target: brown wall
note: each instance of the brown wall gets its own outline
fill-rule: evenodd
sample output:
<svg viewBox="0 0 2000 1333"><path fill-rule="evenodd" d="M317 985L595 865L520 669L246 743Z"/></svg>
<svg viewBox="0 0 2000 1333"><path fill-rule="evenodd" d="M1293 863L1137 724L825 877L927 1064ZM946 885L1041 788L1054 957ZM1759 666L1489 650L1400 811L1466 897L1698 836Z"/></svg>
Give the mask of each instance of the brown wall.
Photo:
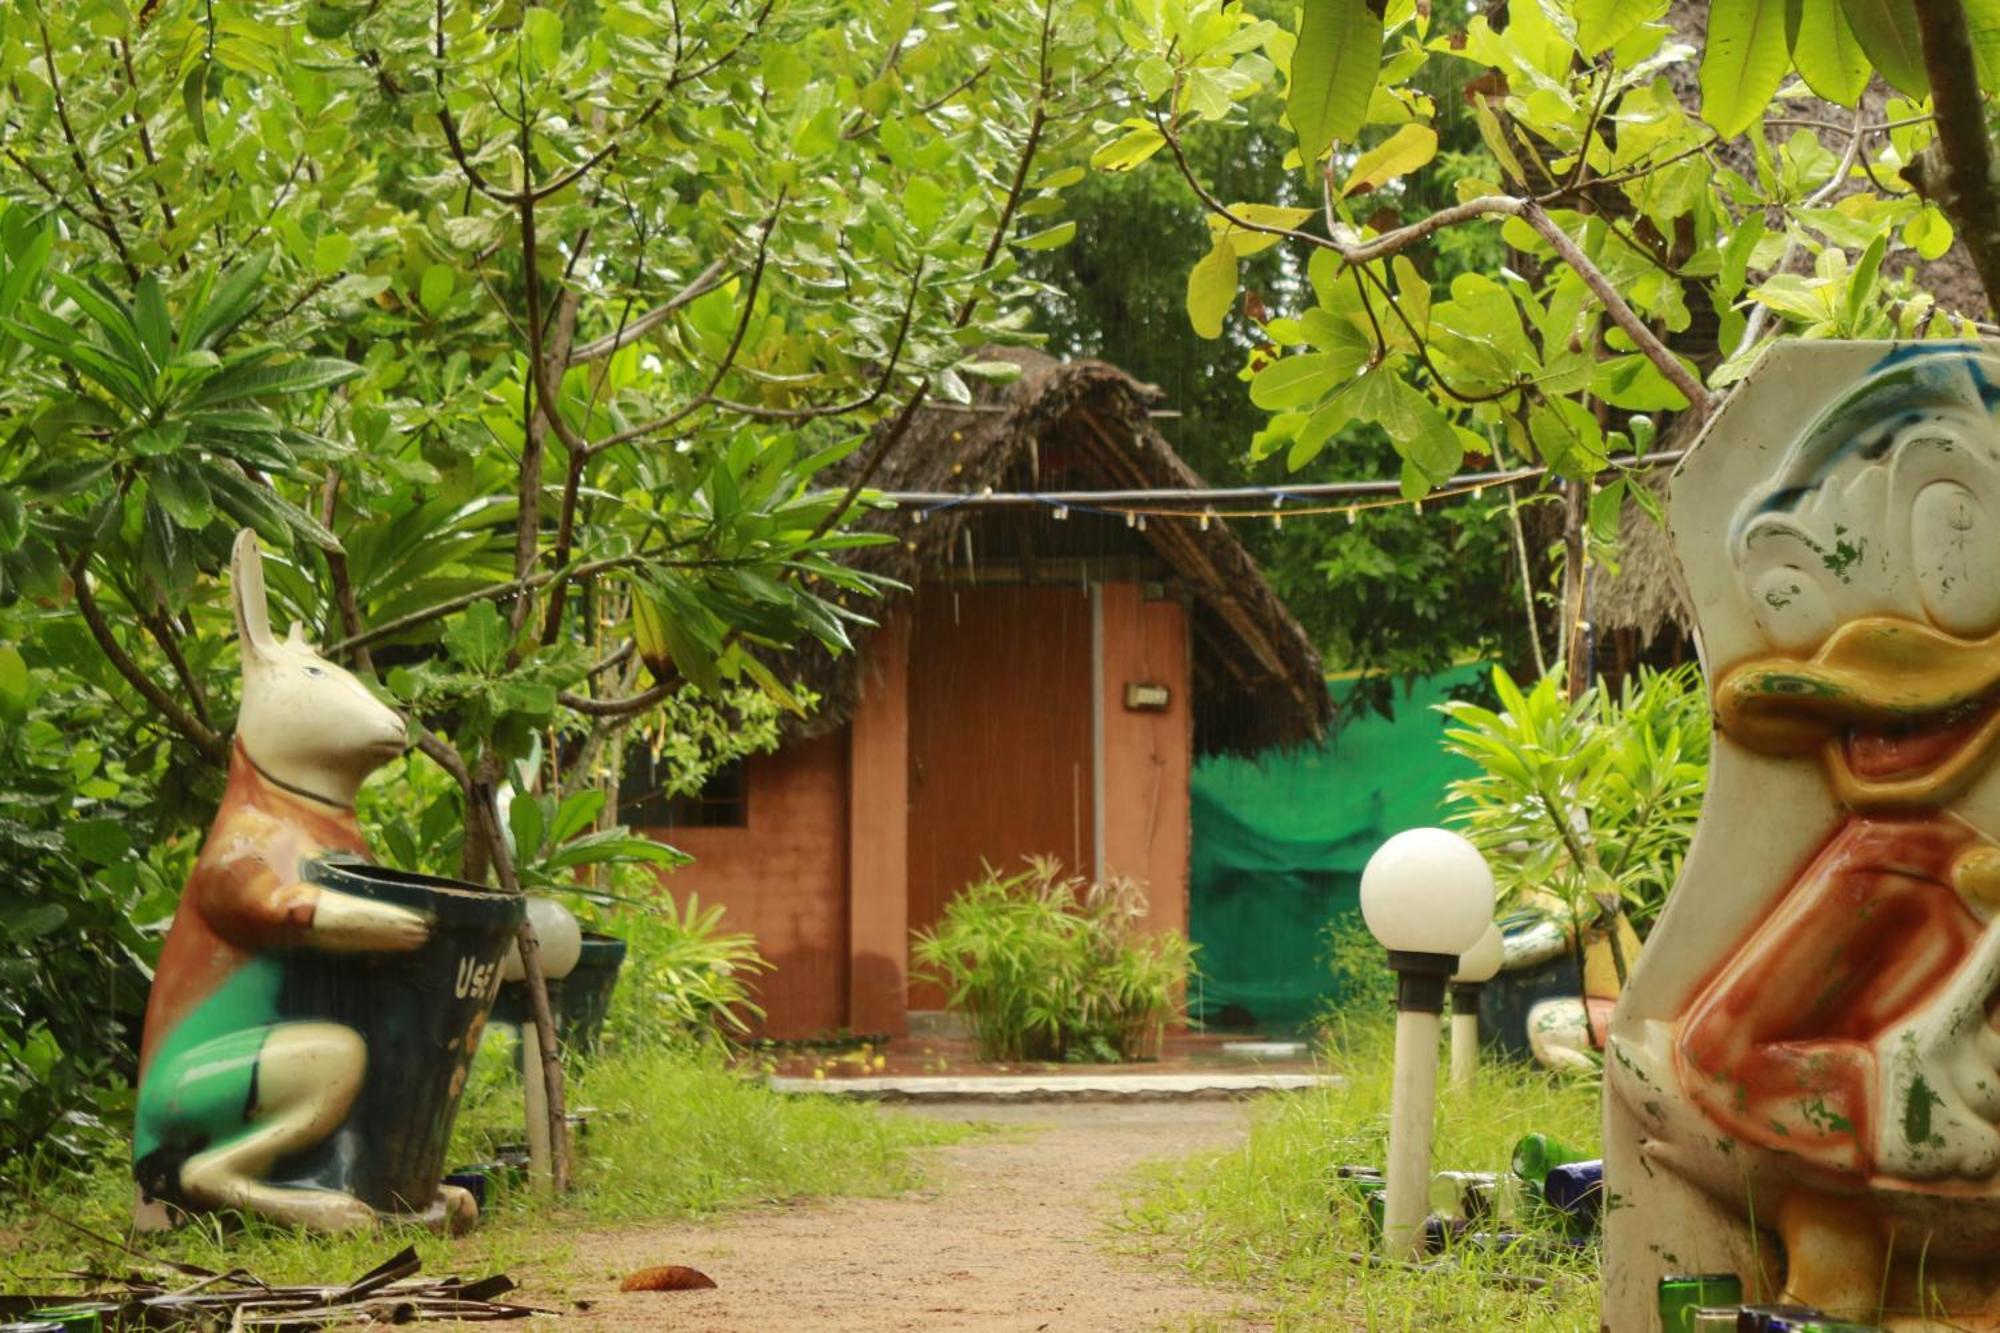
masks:
<svg viewBox="0 0 2000 1333"><path fill-rule="evenodd" d="M1150 927L1186 931L1190 846L1190 769L1192 754L1191 651L1186 610L1177 600L1146 600L1142 586L1134 583L1101 584L1103 715L1104 862L1106 875L1134 879L1147 887ZM1165 685L1170 692L1169 708L1161 712L1133 712L1124 707L1127 683Z"/></svg>
<svg viewBox="0 0 2000 1333"><path fill-rule="evenodd" d="M1092 866L1091 665L1090 601L1076 585L963 586L926 584L916 598L909 661L909 928L934 926L945 904L989 862L1004 871L1018 869L1025 855L1054 855L1070 870L1088 874ZM938 987L914 981L909 990L911 1008L938 1009L945 999Z"/></svg>
<svg viewBox="0 0 2000 1333"><path fill-rule="evenodd" d="M860 700L850 727L848 864L850 965L848 1025L855 1033L899 1035L906 1030L906 995L909 941L909 750L908 675L911 617L900 609L891 613L867 644Z"/></svg>
<svg viewBox="0 0 2000 1333"><path fill-rule="evenodd" d="M665 881L677 899L696 892L704 903L723 904L725 929L751 932L775 970L758 978L758 1000L768 1015L759 1031L772 1037L799 1037L831 1032L846 1025L849 978L846 890L848 838L848 738L845 731L747 759L747 827L662 829L658 835L697 859Z"/></svg>

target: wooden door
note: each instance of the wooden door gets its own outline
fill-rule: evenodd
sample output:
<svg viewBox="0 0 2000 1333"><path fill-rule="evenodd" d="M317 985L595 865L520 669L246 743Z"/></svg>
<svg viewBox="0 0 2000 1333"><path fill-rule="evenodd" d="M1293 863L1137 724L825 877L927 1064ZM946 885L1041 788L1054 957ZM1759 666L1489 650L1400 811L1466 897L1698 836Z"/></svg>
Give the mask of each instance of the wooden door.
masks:
<svg viewBox="0 0 2000 1333"><path fill-rule="evenodd" d="M989 862L1004 872L1019 869L1026 855L1055 856L1070 872L1087 875L1093 870L1091 601L1079 586L923 586L916 599L909 664L909 918L912 931L934 926L948 901ZM912 975L910 1008L940 1009L944 992Z"/></svg>

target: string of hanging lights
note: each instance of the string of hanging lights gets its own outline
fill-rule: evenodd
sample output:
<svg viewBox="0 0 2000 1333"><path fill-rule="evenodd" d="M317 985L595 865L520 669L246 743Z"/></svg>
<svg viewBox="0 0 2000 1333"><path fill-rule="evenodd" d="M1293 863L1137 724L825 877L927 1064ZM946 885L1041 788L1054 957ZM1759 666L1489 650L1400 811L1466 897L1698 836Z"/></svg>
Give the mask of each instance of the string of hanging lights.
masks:
<svg viewBox="0 0 2000 1333"><path fill-rule="evenodd" d="M1342 515L1352 524L1360 513L1404 507L1421 513L1425 505L1481 494L1490 489L1509 487L1550 475L1548 466L1532 466L1504 470L1459 474L1420 497L1404 496L1399 482L1391 480L1319 483L1280 487L1161 488L1084 491L997 491L989 487L978 492L888 491L874 493L874 500L911 511L912 522L922 523L929 515L956 508L1046 507L1058 521L1073 512L1124 519L1128 527L1143 531L1148 518L1194 519L1204 531L1215 521L1261 519L1281 528L1286 519ZM1623 472L1678 462L1684 450L1665 450L1608 459L1604 472Z"/></svg>

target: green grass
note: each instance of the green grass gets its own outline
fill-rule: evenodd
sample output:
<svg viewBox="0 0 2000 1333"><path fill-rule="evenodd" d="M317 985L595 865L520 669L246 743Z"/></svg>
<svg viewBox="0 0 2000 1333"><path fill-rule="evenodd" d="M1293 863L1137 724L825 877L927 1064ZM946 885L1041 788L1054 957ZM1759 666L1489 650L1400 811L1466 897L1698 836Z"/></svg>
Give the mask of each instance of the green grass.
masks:
<svg viewBox="0 0 2000 1333"><path fill-rule="evenodd" d="M1411 1329L1567 1333L1597 1326L1598 1255L1594 1247L1558 1262L1465 1250L1430 1271L1367 1264L1370 1247L1361 1207L1338 1186L1334 1169L1348 1163L1379 1165L1385 1160L1390 1083L1390 1035L1386 1025L1351 1033L1328 1061L1348 1081L1341 1086L1265 1100L1258 1106L1248 1141L1239 1149L1145 1171L1117 1229L1121 1245L1178 1258L1195 1277L1244 1289L1248 1303L1284 1328ZM1599 1140L1598 1084L1558 1081L1528 1067L1488 1060L1471 1094L1441 1093L1434 1160L1438 1169L1502 1171L1522 1134L1537 1129L1594 1154ZM1547 1286L1526 1290L1514 1278L1541 1279Z"/></svg>
<svg viewBox="0 0 2000 1333"><path fill-rule="evenodd" d="M921 1176L911 1149L963 1137L966 1128L819 1098L786 1099L747 1080L711 1052L660 1050L603 1057L570 1084L570 1105L595 1108L587 1135L577 1143L577 1189L557 1204L522 1189L491 1195L478 1231L455 1241L408 1228L371 1236L326 1238L250 1221L206 1219L134 1243L148 1254L218 1270L239 1267L275 1283L346 1279L367 1270L405 1243L416 1244L429 1274L507 1271L536 1279L540 1291L561 1295L565 1276L578 1273L574 1237L593 1228L681 1220L759 1203L818 1196L894 1194L912 1188ZM133 1198L126 1164L109 1162L87 1178L36 1179L0 1208L0 1290L44 1290L48 1276L88 1265L122 1272L132 1264L64 1225L63 1219L108 1237L124 1237ZM454 1135L450 1164L487 1160L494 1144L522 1139L521 1087L511 1068L511 1045L495 1030L482 1045Z"/></svg>

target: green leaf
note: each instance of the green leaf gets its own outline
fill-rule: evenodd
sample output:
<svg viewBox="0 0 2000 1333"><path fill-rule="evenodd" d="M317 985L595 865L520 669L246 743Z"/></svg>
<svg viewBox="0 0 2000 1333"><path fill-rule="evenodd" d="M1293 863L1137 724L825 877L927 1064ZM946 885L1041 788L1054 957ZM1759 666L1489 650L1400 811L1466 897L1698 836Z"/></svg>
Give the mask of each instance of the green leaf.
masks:
<svg viewBox="0 0 2000 1333"><path fill-rule="evenodd" d="M316 239L313 251L313 263L315 271L324 277L341 271L354 249L352 238L338 232L329 232ZM530 12L543 13L548 12L538 9Z"/></svg>
<svg viewBox="0 0 2000 1333"><path fill-rule="evenodd" d="M419 299L425 310L435 315L455 292L455 272L449 265L433 264L425 268L420 281Z"/></svg>
<svg viewBox="0 0 2000 1333"><path fill-rule="evenodd" d="M1576 40L1579 50L1587 59L1615 45L1641 25L1659 17L1668 7L1668 0L1575 0L1573 10L1576 21Z"/></svg>
<svg viewBox="0 0 2000 1333"><path fill-rule="evenodd" d="M541 69L550 69L560 61L563 37L563 25L560 15L551 9L539 6L530 6L521 15L522 34L528 45L531 57Z"/></svg>
<svg viewBox="0 0 2000 1333"><path fill-rule="evenodd" d="M829 103L820 109L801 126L793 141L794 152L801 158L817 157L831 152L840 142L841 125L839 108Z"/></svg>
<svg viewBox="0 0 2000 1333"><path fill-rule="evenodd" d="M1044 251L1059 248L1069 243L1075 236L1077 229L1076 221L1068 220L1040 232L1017 239L1015 243L1024 249L1032 251Z"/></svg>
<svg viewBox="0 0 2000 1333"><path fill-rule="evenodd" d="M11 552L20 546L27 533L27 515L25 505L19 492L12 487L0 488L0 552Z"/></svg>
<svg viewBox="0 0 2000 1333"><path fill-rule="evenodd" d="M497 675L505 666L512 635L506 622L492 602L483 601L474 604L452 620L441 636L444 645L454 659L469 670L485 675Z"/></svg>
<svg viewBox="0 0 2000 1333"><path fill-rule="evenodd" d="M1280 357L1262 369L1252 381L1250 391L1253 403L1269 412L1301 407L1315 403L1338 385L1334 357L1326 352Z"/></svg>
<svg viewBox="0 0 2000 1333"><path fill-rule="evenodd" d="M190 408L204 408L249 398L295 394L337 385L362 374L362 366L339 359L307 357L279 364L257 363L238 366L220 373L202 385L189 402Z"/></svg>
<svg viewBox="0 0 2000 1333"><path fill-rule="evenodd" d="M1840 0L1788 0L1786 19L1788 45L1801 77L1816 94L1831 102L1850 107L1855 106L1873 71L1870 60L1859 44L1845 16Z"/></svg>
<svg viewBox="0 0 2000 1333"><path fill-rule="evenodd" d="M949 203L949 196L936 180L928 176L917 176L911 180L903 192L902 201L904 209L912 227L920 233L928 234L942 218Z"/></svg>
<svg viewBox="0 0 2000 1333"><path fill-rule="evenodd" d="M211 347L229 334L255 309L261 295L262 283L270 261L269 252L254 257L247 263L233 270L221 283L208 303L191 316L182 330L178 350L184 352L199 348Z"/></svg>
<svg viewBox="0 0 2000 1333"><path fill-rule="evenodd" d="M0 715L17 721L26 715L30 682L28 670L22 654L12 644L0 644Z"/></svg>
<svg viewBox="0 0 2000 1333"><path fill-rule="evenodd" d="M1310 168L1334 141L1351 142L1361 131L1379 73L1383 31L1381 0L1304 0L1296 45L1292 56L1286 112L1299 141L1299 158Z"/></svg>
<svg viewBox="0 0 2000 1333"><path fill-rule="evenodd" d="M1427 395L1402 379L1394 379L1390 410L1381 418L1396 451L1432 485L1443 482L1456 471L1464 452L1460 439L1447 420Z"/></svg>
<svg viewBox="0 0 2000 1333"><path fill-rule="evenodd" d="M64 825L64 839L71 852L87 863L99 866L108 866L124 858L131 850L130 836L123 821L111 818L94 818L75 821Z"/></svg>
<svg viewBox="0 0 2000 1333"><path fill-rule="evenodd" d="M205 115L205 97L209 68L208 61L204 58L191 67L182 81L180 89L184 108L196 140L205 146L209 141Z"/></svg>
<svg viewBox="0 0 2000 1333"><path fill-rule="evenodd" d="M1234 303L1237 291L1238 265L1234 247L1226 236L1215 237L1212 247L1189 272L1186 303L1192 327L1198 336L1207 339L1220 338L1224 320Z"/></svg>
<svg viewBox="0 0 2000 1333"><path fill-rule="evenodd" d="M547 840L554 845L559 846L594 824L607 799L605 790L594 787L575 793L563 800L550 824Z"/></svg>
<svg viewBox="0 0 2000 1333"><path fill-rule="evenodd" d="M1429 126L1412 123L1403 126L1387 139L1361 154L1341 189L1341 197L1378 188L1384 184L1423 167L1436 156L1439 141L1436 131Z"/></svg>
<svg viewBox="0 0 2000 1333"><path fill-rule="evenodd" d="M1849 276L1844 312L1849 335L1857 335L1864 314L1875 293L1877 278L1889 237L1888 230L1880 231L1863 252Z"/></svg>
<svg viewBox="0 0 2000 1333"><path fill-rule="evenodd" d="M1980 87L1989 90L2000 88L2000 0L1965 0L1964 6Z"/></svg>
<svg viewBox="0 0 2000 1333"><path fill-rule="evenodd" d="M1742 133L1765 112L1787 69L1785 0L1716 0L1709 8L1706 46L1700 66L1703 118L1724 137Z"/></svg>
<svg viewBox="0 0 2000 1333"><path fill-rule="evenodd" d="M161 285L156 275L149 273L142 278L138 286L135 310L135 323L142 347L154 366L164 366L169 359L172 348L172 327Z"/></svg>
<svg viewBox="0 0 2000 1333"><path fill-rule="evenodd" d="M1619 531L1626 488L1626 482L1620 477L1597 489L1591 494L1588 507L1588 524L1593 537L1599 542L1608 543L1616 541Z"/></svg>
<svg viewBox="0 0 2000 1333"><path fill-rule="evenodd" d="M1165 145L1166 140L1157 128L1151 125L1141 124L1124 135L1096 150L1090 160L1091 166L1099 170L1111 172L1122 172L1131 170L1149 159Z"/></svg>
<svg viewBox="0 0 2000 1333"><path fill-rule="evenodd" d="M1936 207L1927 204L1904 227L1901 234L1903 241L1915 249L1920 257L1926 261L1936 260L1950 249L1954 236L1952 225Z"/></svg>
<svg viewBox="0 0 2000 1333"><path fill-rule="evenodd" d="M169 420L153 426L144 427L131 435L128 444L134 453L147 458L170 454L184 443L187 435L187 425L180 420Z"/></svg>
<svg viewBox="0 0 2000 1333"><path fill-rule="evenodd" d="M1929 87L1913 0L1840 0L1841 7L1856 39L1885 81L1915 99L1928 96ZM1927 2L1952 3L1956 0L1927 0Z"/></svg>
<svg viewBox="0 0 2000 1333"><path fill-rule="evenodd" d="M217 506L232 517L252 528L261 537L282 549L290 549L294 534L325 550L338 551L342 549L337 538L314 518L286 500L269 487L253 481L234 468L218 467L206 470L205 476Z"/></svg>
<svg viewBox="0 0 2000 1333"><path fill-rule="evenodd" d="M207 482L203 479L201 466L184 455L172 455L159 459L147 473L153 496L178 526L190 529L204 529L213 519L215 511L213 497Z"/></svg>
<svg viewBox="0 0 2000 1333"><path fill-rule="evenodd" d="M541 851L545 834L544 814L540 800L532 793L516 793L509 806L508 816L509 830L513 836L515 857L525 860L535 858Z"/></svg>

